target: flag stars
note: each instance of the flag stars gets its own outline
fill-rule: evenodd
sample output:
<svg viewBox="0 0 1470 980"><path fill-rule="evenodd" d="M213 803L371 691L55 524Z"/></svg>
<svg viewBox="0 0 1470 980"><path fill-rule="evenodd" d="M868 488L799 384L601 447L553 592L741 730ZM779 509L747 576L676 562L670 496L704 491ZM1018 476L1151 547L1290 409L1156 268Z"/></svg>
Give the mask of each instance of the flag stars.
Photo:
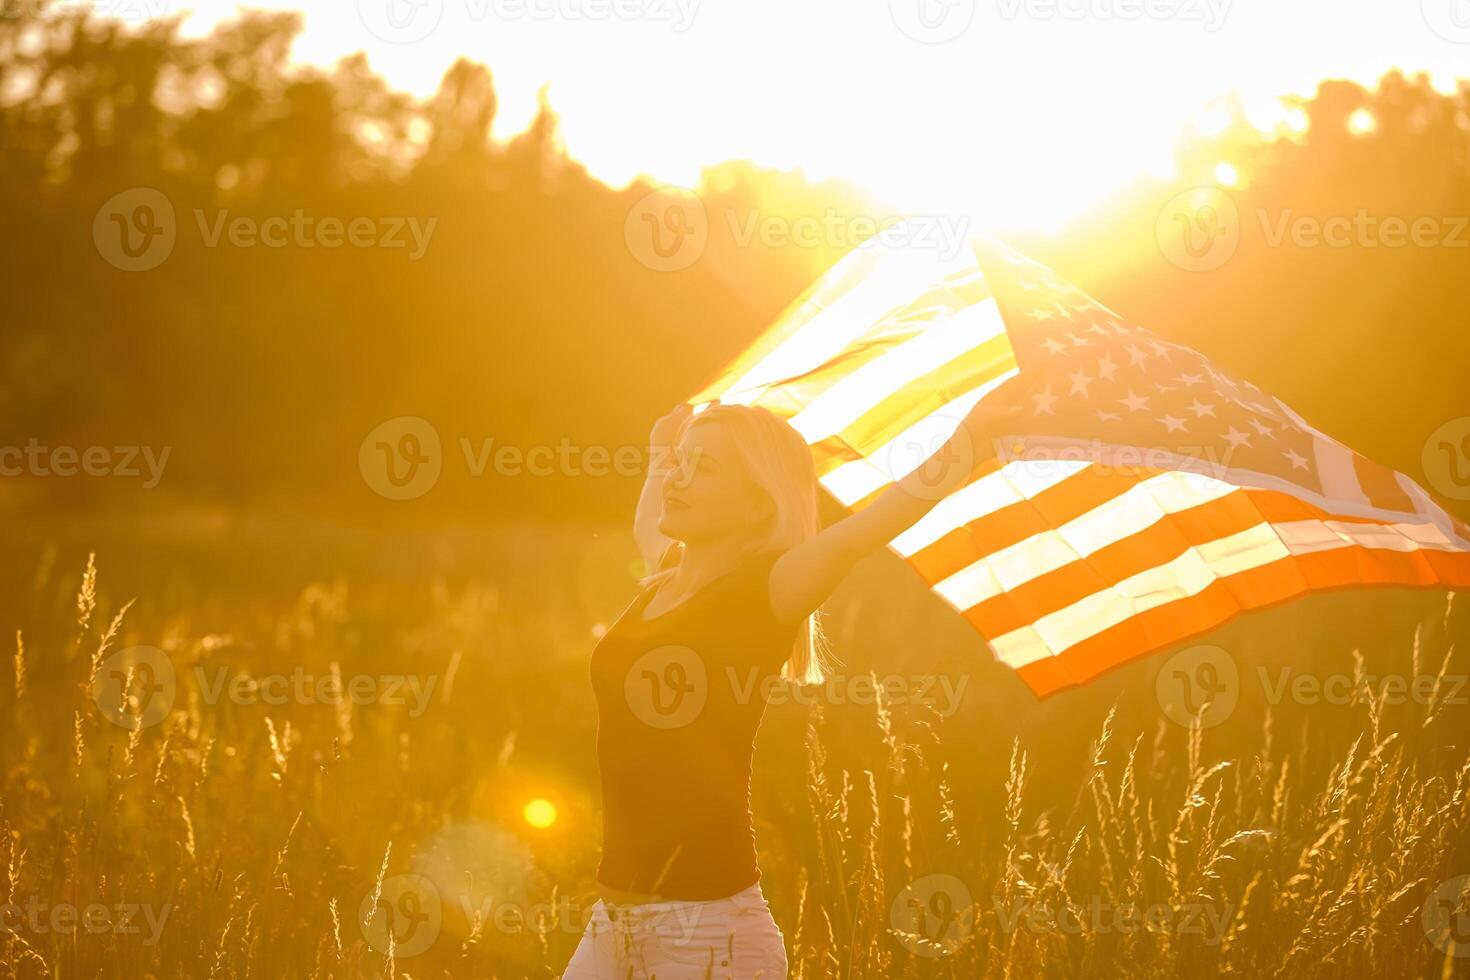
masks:
<svg viewBox="0 0 1470 980"><path fill-rule="evenodd" d="M1150 341L1149 346L1153 348L1157 355L1165 358L1166 360L1172 351L1169 345L1156 341Z"/></svg>
<svg viewBox="0 0 1470 980"><path fill-rule="evenodd" d="M1122 404L1128 407L1130 411L1141 411L1147 409L1148 396L1137 396L1130 386L1128 398L1117 399Z"/></svg>
<svg viewBox="0 0 1470 980"><path fill-rule="evenodd" d="M1111 380L1118 366L1111 359L1110 354L1105 354L1099 361L1098 370L1100 379Z"/></svg>
<svg viewBox="0 0 1470 980"><path fill-rule="evenodd" d="M1041 308L1034 308L1029 313L1030 318L1037 321L1048 320L1053 320L1057 318L1057 314L1052 310Z"/></svg>
<svg viewBox="0 0 1470 980"><path fill-rule="evenodd" d="M1194 399L1189 407L1195 414L1197 418L1207 415L1214 418L1214 404L1202 403L1197 399Z"/></svg>
<svg viewBox="0 0 1470 980"><path fill-rule="evenodd" d="M1055 415L1051 405L1058 397L1050 393L1050 385L1048 385L1045 390L1032 396L1036 404L1034 413L1038 415Z"/></svg>
<svg viewBox="0 0 1470 980"><path fill-rule="evenodd" d="M1089 332L1105 337L1111 336L1111 332L1102 325L1095 323L1088 328Z"/></svg>
<svg viewBox="0 0 1470 980"><path fill-rule="evenodd" d="M1132 357L1128 366L1132 367L1140 365L1147 359L1147 353L1135 345L1130 344L1126 349Z"/></svg>
<svg viewBox="0 0 1470 980"><path fill-rule="evenodd" d="M1156 391L1162 392L1173 391L1176 386L1172 385L1167 385L1162 383L1158 383L1154 386Z"/></svg>
<svg viewBox="0 0 1470 980"><path fill-rule="evenodd" d="M1242 445L1250 448L1250 444L1248 435L1235 429L1232 424L1224 437L1231 445L1232 450L1238 448Z"/></svg>
<svg viewBox="0 0 1470 980"><path fill-rule="evenodd" d="M1088 387L1094 379L1086 375L1085 371L1080 369L1068 376L1072 383L1072 388L1068 395L1074 395L1081 394L1084 398L1088 397Z"/></svg>
<svg viewBox="0 0 1470 980"><path fill-rule="evenodd" d="M1046 340L1042 341L1040 346L1044 347L1050 352L1054 354L1059 354L1064 353L1068 348L1054 337L1048 337Z"/></svg>
<svg viewBox="0 0 1470 980"><path fill-rule="evenodd" d="M1068 339L1072 342L1074 346L1086 346L1091 345L1092 341L1083 338L1074 333L1069 331L1066 335Z"/></svg>
<svg viewBox="0 0 1470 980"><path fill-rule="evenodd" d="M1101 421L1116 421L1120 419L1120 416L1116 413L1099 410L1093 414Z"/></svg>
<svg viewBox="0 0 1470 980"><path fill-rule="evenodd" d="M1165 425L1167 432L1182 431L1187 431L1183 419L1176 417L1171 414L1167 414L1155 420Z"/></svg>
<svg viewBox="0 0 1470 980"><path fill-rule="evenodd" d="M1252 419L1249 424L1254 427L1259 434L1269 437L1274 438L1273 430L1268 426L1264 425L1259 419Z"/></svg>
<svg viewBox="0 0 1470 980"><path fill-rule="evenodd" d="M1204 379L1201 375L1185 373L1180 376L1175 380L1186 386L1190 386L1202 383Z"/></svg>
<svg viewBox="0 0 1470 980"><path fill-rule="evenodd" d="M1283 453L1289 460L1293 468L1298 468L1310 472L1306 458L1298 454L1292 449L1288 449Z"/></svg>

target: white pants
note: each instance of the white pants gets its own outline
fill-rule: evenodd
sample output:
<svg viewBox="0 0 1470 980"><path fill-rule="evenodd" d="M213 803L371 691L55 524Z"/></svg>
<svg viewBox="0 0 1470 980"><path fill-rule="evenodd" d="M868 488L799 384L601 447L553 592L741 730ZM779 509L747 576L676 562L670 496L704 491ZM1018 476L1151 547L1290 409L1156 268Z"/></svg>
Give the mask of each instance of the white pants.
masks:
<svg viewBox="0 0 1470 980"><path fill-rule="evenodd" d="M728 898L708 901L669 901L637 905L610 905L600 899L593 907L580 942L562 978L567 980L787 980L787 959L783 938L758 883Z"/></svg>

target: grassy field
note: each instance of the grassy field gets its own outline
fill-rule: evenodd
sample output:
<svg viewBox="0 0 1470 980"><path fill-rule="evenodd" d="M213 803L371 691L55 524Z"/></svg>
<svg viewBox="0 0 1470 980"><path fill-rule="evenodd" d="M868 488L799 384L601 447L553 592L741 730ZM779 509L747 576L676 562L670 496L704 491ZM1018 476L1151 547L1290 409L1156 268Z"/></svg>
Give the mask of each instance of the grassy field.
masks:
<svg viewBox="0 0 1470 980"><path fill-rule="evenodd" d="M19 520L0 551L0 626L13 647L0 664L0 977L555 977L570 956L593 898L600 822L588 653L634 590L635 552L626 532L510 526L408 534L199 514L186 521ZM880 553L861 563L828 606L826 623L844 671L823 689L777 692L760 737L753 794L766 894L788 943L792 977L1366 977L1453 976L1470 961L1461 876L1470 872L1469 614L1443 591L1382 589L1326 595L1242 618L1189 646L1040 704L894 556Z"/></svg>

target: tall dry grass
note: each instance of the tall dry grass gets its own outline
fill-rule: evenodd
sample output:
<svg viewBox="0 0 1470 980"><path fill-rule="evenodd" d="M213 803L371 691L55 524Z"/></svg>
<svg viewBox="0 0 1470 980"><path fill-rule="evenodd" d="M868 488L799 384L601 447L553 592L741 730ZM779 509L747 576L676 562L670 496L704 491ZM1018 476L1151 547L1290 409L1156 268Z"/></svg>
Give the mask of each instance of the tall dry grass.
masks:
<svg viewBox="0 0 1470 980"><path fill-rule="evenodd" d="M0 977L556 977L579 939L595 867L597 814L584 660L592 639L583 629L482 582L351 588L343 581L313 584L281 604L189 595L185 606L123 599L93 559L69 578L45 560L20 597L29 609L0 690L0 907L13 909L0 938ZM792 977L1450 977L1464 962L1430 940L1424 912L1440 885L1469 870L1470 769L1465 709L1450 689L1461 667L1449 643L1450 605L1443 626L1416 633L1401 669L1438 678L1427 704L1395 705L1375 696L1362 656L1355 661L1360 703L1331 713L1286 702L1222 755L1213 732L1109 708L1076 764L1057 766L1045 725L990 744L962 745L932 709L819 704L799 712L805 759L761 756L757 767L787 767L787 783L762 782L758 802L765 890L787 939ZM303 668L325 678L420 674L437 680L427 706L301 701L267 704L206 696L217 667L258 679ZM171 711L146 728L115 723L97 692L98 676L130 692L133 717L142 717L158 672L119 664L117 653L146 643L164 651L177 675ZM528 826L522 808L533 797L553 800L558 818L549 828ZM1000 760L1000 780L977 779L968 758ZM841 715L870 731L872 752L859 753ZM70 931L48 916L57 907L77 910ZM559 645L560 658L526 654Z"/></svg>

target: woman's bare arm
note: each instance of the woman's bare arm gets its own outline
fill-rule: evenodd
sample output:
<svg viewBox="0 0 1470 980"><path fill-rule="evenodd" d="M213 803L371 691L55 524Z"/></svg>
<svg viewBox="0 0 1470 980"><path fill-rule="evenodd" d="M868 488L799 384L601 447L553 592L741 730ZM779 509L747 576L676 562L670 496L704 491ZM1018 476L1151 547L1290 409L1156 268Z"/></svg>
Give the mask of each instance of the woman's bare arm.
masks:
<svg viewBox="0 0 1470 980"><path fill-rule="evenodd" d="M781 621L794 624L812 613L830 595L858 559L883 546L923 517L943 498L965 484L978 464L995 455L991 440L995 425L1018 417L1022 409L1006 397L998 388L978 404L949 440L919 466L886 488L869 506L832 524L810 539L790 549L775 562L770 575L771 607Z"/></svg>

